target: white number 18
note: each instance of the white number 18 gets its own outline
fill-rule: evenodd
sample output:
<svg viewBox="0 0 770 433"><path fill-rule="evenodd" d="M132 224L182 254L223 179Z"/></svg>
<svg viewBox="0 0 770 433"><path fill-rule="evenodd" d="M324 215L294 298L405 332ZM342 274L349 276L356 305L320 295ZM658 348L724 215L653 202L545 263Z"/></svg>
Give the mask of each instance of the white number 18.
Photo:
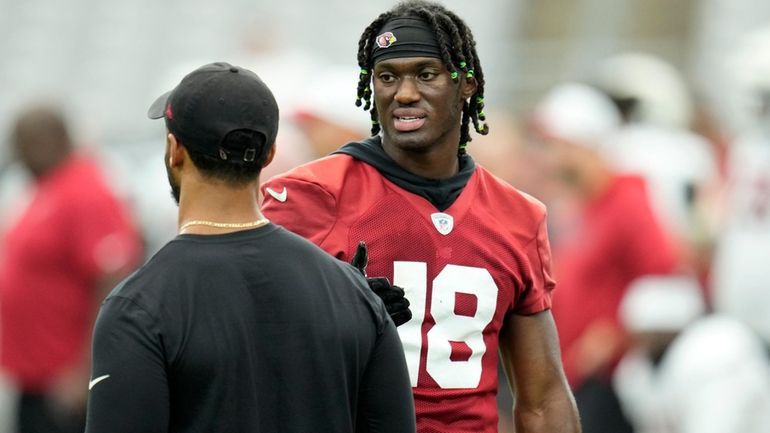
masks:
<svg viewBox="0 0 770 433"><path fill-rule="evenodd" d="M493 318L496 308L498 289L491 275L486 269L454 265L447 265L432 282L432 292L430 313L436 323L427 333L427 345L426 370L441 388L476 388L479 384L482 372L482 358L487 349L482 334ZM412 386L417 386L422 344L422 328L426 312L426 300L428 291L427 264L423 262L400 262L394 262L394 284L403 288L411 304L412 319L398 328L404 348ZM476 307L472 314L458 314L455 309L458 295L475 297ZM470 357L462 360L451 360L453 342L466 344L471 351Z"/></svg>

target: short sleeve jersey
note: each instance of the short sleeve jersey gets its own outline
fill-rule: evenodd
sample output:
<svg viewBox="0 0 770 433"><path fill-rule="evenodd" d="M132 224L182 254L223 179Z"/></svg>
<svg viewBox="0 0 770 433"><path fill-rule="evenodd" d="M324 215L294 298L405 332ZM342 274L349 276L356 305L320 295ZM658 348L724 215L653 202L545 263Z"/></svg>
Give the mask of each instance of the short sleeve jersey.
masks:
<svg viewBox="0 0 770 433"><path fill-rule="evenodd" d="M497 432L497 384L498 336L509 314L529 315L549 309L554 282L550 275L550 251L546 234L544 206L477 166L457 199L441 213L425 198L395 185L371 165L346 154L335 154L296 168L263 184L263 213L273 221L309 239L339 259L349 261L359 241L365 241L369 250L368 276L385 276L405 290L413 315L412 319L398 328L404 348L412 384L419 432Z"/></svg>

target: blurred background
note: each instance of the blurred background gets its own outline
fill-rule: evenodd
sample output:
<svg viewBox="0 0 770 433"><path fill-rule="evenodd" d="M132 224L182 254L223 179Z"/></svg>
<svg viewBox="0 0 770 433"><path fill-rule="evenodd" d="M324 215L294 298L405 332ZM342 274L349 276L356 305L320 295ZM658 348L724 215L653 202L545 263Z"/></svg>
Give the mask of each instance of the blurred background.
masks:
<svg viewBox="0 0 770 433"><path fill-rule="evenodd" d="M320 2L289 0L282 2L228 0L216 4L201 0L159 2L140 0L132 2L73 0L64 4L47 0L16 1L0 0L0 143L0 175L12 169L8 132L18 110L36 101L50 101L64 107L77 142L96 149L115 166L114 180L125 193L134 195L137 189L157 189L150 180L146 188L139 173L163 151L162 124L146 120L146 109L158 94L174 86L188 70L210 61L223 60L253 68L274 89L288 125L288 114L306 95L307 83L332 64L347 68L350 81L356 78L355 50L360 33L372 18L396 2L380 0L354 3L340 0ZM747 124L737 71L731 61L744 33L765 24L770 14L770 4L757 0L638 0L526 1L486 0L480 4L451 0L444 3L463 17L474 31L487 79L487 105L502 113L490 123L494 135L503 133L512 121L522 116L546 90L560 80L585 78L600 59L625 50L647 51L668 61L682 73L697 102L720 132L733 135ZM343 90L339 100L354 93ZM292 124L283 131L290 137ZM6 178L1 189L9 189Z"/></svg>
<svg viewBox="0 0 770 433"><path fill-rule="evenodd" d="M695 322L722 313L739 322L758 343L746 342L738 360L714 359L715 371L736 370L747 358L765 360L770 330L770 192L770 2L758 0L498 0L470 1L448 0L441 2L464 18L474 33L486 78L485 102L490 134L471 143L468 152L497 175L548 204L556 277L576 281L583 275L600 276L627 264L613 261L575 262L597 238L617 237L619 247L596 247L597 258L625 255L636 234L607 229L632 224L651 224L643 237L660 236L665 247L650 242L632 254L672 258L629 271L605 295L565 285L564 309L576 309L600 296L609 302L591 317L555 319L565 340L585 341L579 350L562 345L566 365L576 364L571 383L577 392L594 378L608 386L584 389L580 410L602 414L615 405L624 426L584 426L584 432L770 432L770 424L751 420L755 427L701 424L655 419L665 411L653 402L676 393L657 389L652 380L631 384L617 373L625 354L642 353L626 377L637 378L688 370L662 355ZM4 254L5 234L17 226L34 194L34 179L14 155L16 119L28 108L42 104L62 109L73 144L99 161L106 183L124 205L142 246L140 264L176 234L176 208L170 196L163 164L164 126L145 117L149 104L193 69L211 61L226 61L252 69L273 89L282 111L277 158L262 179L325 154L349 140L368 135L368 116L353 106L357 76L356 51L360 33L380 13L390 8L395 1L224 0L218 1L0 0L0 262ZM604 204L606 180L621 176L640 178L646 187L633 206ZM740 388L748 382L766 383L767 363L748 378L723 378L720 394L742 392L754 412L770 399L762 390ZM12 430L13 385L0 398L0 432ZM584 92L560 89L564 83L586 84L610 105L606 109ZM676 409L677 414L709 414L711 400ZM722 343L712 342L684 351L684 363L710 356L699 351ZM672 276L639 284L641 294L623 304L638 278L663 274ZM501 417L510 417L511 397L501 392ZM597 355L596 341L615 341L606 354ZM638 222L624 213L642 215L649 207L652 219ZM682 385L692 392L711 373ZM665 341L650 350L651 333ZM512 431L509 423L501 419L501 432ZM660 305L681 305L664 314ZM747 407L736 404L733 413L743 414ZM610 216L592 225L596 213ZM657 297L661 287L674 287Z"/></svg>

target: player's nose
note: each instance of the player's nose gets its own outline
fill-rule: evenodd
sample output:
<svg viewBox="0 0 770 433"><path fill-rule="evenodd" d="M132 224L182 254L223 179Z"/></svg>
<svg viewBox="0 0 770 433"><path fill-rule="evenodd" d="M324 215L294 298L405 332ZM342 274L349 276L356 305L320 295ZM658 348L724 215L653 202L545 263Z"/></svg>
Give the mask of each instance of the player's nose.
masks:
<svg viewBox="0 0 770 433"><path fill-rule="evenodd" d="M417 84L413 78L407 78L409 77L399 80L395 96L395 99L398 103L406 105L411 104L419 100L421 96L420 95L419 90Z"/></svg>

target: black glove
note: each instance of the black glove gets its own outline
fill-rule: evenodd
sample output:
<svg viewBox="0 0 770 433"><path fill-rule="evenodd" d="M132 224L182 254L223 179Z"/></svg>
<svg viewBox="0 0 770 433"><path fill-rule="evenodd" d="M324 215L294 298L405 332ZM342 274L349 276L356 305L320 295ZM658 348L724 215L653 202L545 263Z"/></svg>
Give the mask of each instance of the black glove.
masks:
<svg viewBox="0 0 770 433"><path fill-rule="evenodd" d="M382 300L386 307L386 310L397 327L413 318L409 308L410 302L404 297L405 293L403 288L391 284L388 279L384 277L368 278L365 269L368 263L368 254L365 242L361 240L352 259L351 264L358 269L367 280L369 286Z"/></svg>

